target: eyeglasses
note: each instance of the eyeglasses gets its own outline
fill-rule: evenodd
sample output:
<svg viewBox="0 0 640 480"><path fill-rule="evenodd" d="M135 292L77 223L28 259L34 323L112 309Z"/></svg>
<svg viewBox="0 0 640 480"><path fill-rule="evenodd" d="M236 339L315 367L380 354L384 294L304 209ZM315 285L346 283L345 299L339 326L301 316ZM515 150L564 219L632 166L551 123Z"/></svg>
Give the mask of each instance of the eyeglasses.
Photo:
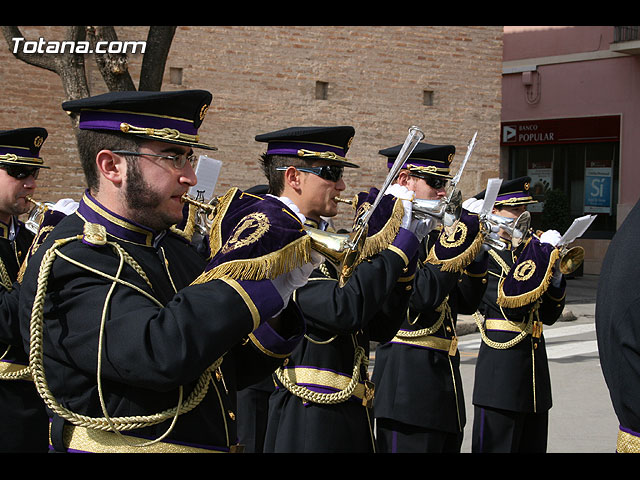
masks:
<svg viewBox="0 0 640 480"><path fill-rule="evenodd" d="M197 156L193 153L189 154L169 155L165 155L139 152L116 150L111 151L117 154L125 155L138 156L148 156L166 159L171 160L173 164L174 168L179 170L183 168L188 160L192 167L194 167L198 161Z"/></svg>
<svg viewBox="0 0 640 480"><path fill-rule="evenodd" d="M324 165L326 166L306 167L293 167L302 172L311 173L329 181L336 182L340 180L343 175L344 167L337 165ZM289 167L277 167L276 170L279 171L286 171Z"/></svg>
<svg viewBox="0 0 640 480"><path fill-rule="evenodd" d="M30 176L32 176L34 180L38 177L40 171L40 167L31 167L19 165L0 165L0 167L6 171L8 175L17 179L24 179Z"/></svg>

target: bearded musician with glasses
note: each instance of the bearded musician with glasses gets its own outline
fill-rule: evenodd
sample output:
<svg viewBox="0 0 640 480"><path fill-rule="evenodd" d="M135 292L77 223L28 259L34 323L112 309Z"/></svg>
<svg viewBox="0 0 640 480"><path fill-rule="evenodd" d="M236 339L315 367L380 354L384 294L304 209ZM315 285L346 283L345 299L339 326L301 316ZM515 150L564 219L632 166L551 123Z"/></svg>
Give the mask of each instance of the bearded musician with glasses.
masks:
<svg viewBox="0 0 640 480"><path fill-rule="evenodd" d="M31 368L39 392L50 414L50 448L56 452L137 453L219 453L237 450L235 391L270 374L301 338L305 323L290 299L292 270L277 277L255 279L209 278L211 260L193 247L186 231L173 228L184 220L184 195L197 181L193 165L195 148L216 149L201 141L198 133L213 95L201 89L166 92L122 91L64 102L62 108L78 117L78 148L87 186L76 212L62 219L30 258L20 293L20 325L30 352Z"/></svg>
<svg viewBox="0 0 640 480"><path fill-rule="evenodd" d="M340 288L335 265L322 259L311 275L307 284L297 289L293 297L303 312L306 324L305 338L274 373L275 390L270 396L264 448L265 453L366 453L375 451L371 405L373 390L368 371L369 340L380 341L391 337L398 327L409 298L418 242L413 232L399 226L393 232L386 247L357 266L344 286ZM339 212L336 198L347 189L342 175L344 168L358 168L356 164L345 157L356 130L349 126L330 127L293 127L256 136L256 140L268 144L261 163L269 184L269 195L277 196L301 214L309 227L330 231L328 220ZM381 202L373 215L386 221L387 206L399 205L400 220L404 214L402 204L394 197L385 194L386 202ZM368 191L361 197L372 202ZM369 223L370 233L374 222L373 216Z"/></svg>
<svg viewBox="0 0 640 480"><path fill-rule="evenodd" d="M36 180L42 168L49 168L39 156L41 148L48 135L47 129L36 127L0 131L0 347L2 358L0 365L0 452L34 452L46 453L48 421L44 406L27 371L28 359L24 349L18 321L19 271L28 254L34 235L18 217L34 207L27 197L32 197L37 187Z"/></svg>

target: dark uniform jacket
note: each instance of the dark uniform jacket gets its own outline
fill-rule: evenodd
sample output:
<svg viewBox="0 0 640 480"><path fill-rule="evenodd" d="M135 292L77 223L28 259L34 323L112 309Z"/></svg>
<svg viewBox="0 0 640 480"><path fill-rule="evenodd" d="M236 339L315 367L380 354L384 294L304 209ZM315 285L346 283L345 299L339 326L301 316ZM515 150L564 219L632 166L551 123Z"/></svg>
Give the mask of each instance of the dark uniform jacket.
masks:
<svg viewBox="0 0 640 480"><path fill-rule="evenodd" d="M265 452L310 452L321 453L344 452L370 452L374 450L373 425L370 409L363 406L363 398L369 391L365 386L370 341L386 341L393 337L405 315L416 265L418 241L413 233L401 228L391 247L359 265L343 288L338 288L335 273L325 265L314 271L308 283L296 291L296 300L303 312L306 322L307 333L281 371L282 377L277 376L277 387L270 400L269 416L265 444ZM281 381L281 377L313 398L298 396L290 392ZM358 351L366 358L358 367L355 358ZM353 392L344 389L356 382L357 386Z"/></svg>
<svg viewBox="0 0 640 480"><path fill-rule="evenodd" d="M611 241L603 262L599 280L596 302L595 320L600 362L613 407L620 425L620 440L628 439L632 440L626 447L619 441L618 450L640 452L640 360L640 292L637 286L640 273L640 256L637 245L640 234L640 201L631 211Z"/></svg>
<svg viewBox="0 0 640 480"><path fill-rule="evenodd" d="M28 360L20 333L18 314L18 302L20 285L17 281L18 273L32 243L34 236L23 223L14 217L13 221L15 236L9 241L11 226L0 222L0 349L3 355L1 364L3 374L8 376L0 381L0 452L46 452L48 448L47 437L48 419L44 408L44 404L37 393L33 383L28 376L24 377L18 373L24 370L28 364ZM20 379L12 379L12 375L19 375Z"/></svg>
<svg viewBox="0 0 640 480"><path fill-rule="evenodd" d="M500 348L490 347L484 340L481 344L476 365L473 396L473 404L477 406L492 407L517 412L541 412L549 410L552 406L551 383L543 333L538 336L527 334L520 342L513 341L520 333L516 331L506 331L504 322L494 329L488 320L505 320L505 312L510 321L525 325L535 303L516 309L509 310L503 309L496 303L498 292L498 281L513 267L524 247L524 243L515 250L497 250L492 248L489 252L489 266L488 287L478 311L485 317L483 327L490 342L495 342ZM538 311L539 320L545 325L553 325L564 310L566 281L563 277L560 287L549 286L541 298ZM508 344L510 348L501 348Z"/></svg>
<svg viewBox="0 0 640 480"><path fill-rule="evenodd" d="M123 422L123 433L153 440L168 432L163 442L154 446L162 451L180 451L183 446L211 451L227 451L236 441L235 418L235 391L269 374L300 338L304 327L297 309L288 307L280 316L291 324L290 340L281 336L265 322L283 308L282 300L270 280L250 281L216 280L195 285L189 285L205 268L206 260L181 236L169 231L158 234L109 212L87 193L75 213L62 220L29 261L20 295L21 325L28 349L30 327L41 325L44 375L52 401L48 404L52 414L51 440L56 450L114 451L101 444L84 444L81 428L68 426L79 416L89 416L99 429L104 423L104 416ZM58 248L47 279L42 318L31 321L39 274L54 242L72 238ZM182 399L182 413L172 427L173 416L152 426L144 422L132 428L126 418L145 417L176 408ZM104 226L108 234L106 239L122 248L122 255L111 245L84 233L85 224ZM212 381L201 375L221 357L222 366L211 373ZM72 429L79 440L70 446L67 436ZM194 402L190 399L194 391L203 393ZM137 264L121 262L128 254ZM146 441L130 438L127 443L140 444ZM101 397L106 405L106 413L101 409ZM95 430L86 436L90 439L96 436Z"/></svg>
<svg viewBox="0 0 640 480"><path fill-rule="evenodd" d="M452 433L461 432L466 422L463 388L460 373L460 357L454 341L453 349L450 354L452 339L457 339L455 327L458 313L469 314L474 313L486 288L486 261L471 262L463 274L441 271L439 266L421 262L417 272L409 310L398 334L390 342L377 346L373 379L376 389L374 412L376 418L388 418L405 424ZM423 248L422 261L426 256L427 250ZM422 245L427 247L427 238ZM450 308L450 315L445 311Z"/></svg>

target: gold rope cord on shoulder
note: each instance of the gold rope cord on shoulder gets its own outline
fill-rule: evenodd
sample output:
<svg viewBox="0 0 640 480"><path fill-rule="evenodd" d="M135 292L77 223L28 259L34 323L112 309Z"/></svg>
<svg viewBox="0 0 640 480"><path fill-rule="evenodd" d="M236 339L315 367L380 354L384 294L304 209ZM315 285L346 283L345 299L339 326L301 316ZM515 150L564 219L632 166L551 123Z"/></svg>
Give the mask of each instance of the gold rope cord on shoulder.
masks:
<svg viewBox="0 0 640 480"><path fill-rule="evenodd" d="M132 446L143 447L161 441L171 432L179 415L189 412L200 403L208 391L211 374L222 362L222 356L200 376L196 386L186 401L182 404L183 386L179 387L179 401L178 406L158 413L144 416L110 417L106 411L103 397L100 377L102 356L102 340L107 308L112 292L117 284L128 286L151 299L161 307L160 302L138 287L119 278L125 262L142 276L149 285L149 280L135 260L117 243L104 241L118 254L120 261L117 276L112 276L76 261L59 252L59 248L74 240L79 240L83 237L79 235L64 239L56 240L43 256L37 280L37 288L30 321L30 335L29 368L38 392L50 409L62 418L77 426L119 433L161 423L169 419L173 419L167 431L157 439ZM49 277L56 255L79 267L111 280L112 284L104 304L101 321L97 378L101 405L104 417L91 417L74 413L58 403L49 388L44 371L43 356L43 330L44 304ZM126 442L126 437L121 435Z"/></svg>
<svg viewBox="0 0 640 480"><path fill-rule="evenodd" d="M13 288L11 279L5 266L1 258L0 261L0 286L4 287L10 292Z"/></svg>
<svg viewBox="0 0 640 480"><path fill-rule="evenodd" d="M448 318L452 320L451 313L451 309L448 303L449 296L447 296L439 306L434 311L441 313L436 323L430 327L425 328L413 331L397 331L396 336L400 338L406 338L417 337L427 335L431 335L439 330L444 322L445 318ZM412 326L416 322L421 314L417 315L413 322L409 322ZM409 312L407 309L407 317L409 316Z"/></svg>
<svg viewBox="0 0 640 480"><path fill-rule="evenodd" d="M0 373L0 380L26 380L30 379L31 375L29 368L26 366L14 370L10 369ZM10 277L1 258L0 260L0 286L6 288L9 293L13 290L13 286ZM9 344L0 359L3 359L9 351L11 347Z"/></svg>

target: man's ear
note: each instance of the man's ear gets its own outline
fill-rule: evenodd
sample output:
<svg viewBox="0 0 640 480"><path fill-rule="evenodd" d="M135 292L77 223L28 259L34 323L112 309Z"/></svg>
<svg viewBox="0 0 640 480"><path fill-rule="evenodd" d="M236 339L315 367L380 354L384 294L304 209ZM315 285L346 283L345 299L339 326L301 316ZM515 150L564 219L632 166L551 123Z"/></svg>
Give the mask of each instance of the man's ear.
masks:
<svg viewBox="0 0 640 480"><path fill-rule="evenodd" d="M300 175L298 170L294 167L290 166L284 173L284 185L289 187L297 191L300 187Z"/></svg>
<svg viewBox="0 0 640 480"><path fill-rule="evenodd" d="M407 187L410 177L410 176L407 170L400 170L400 171L397 176L396 181L399 185Z"/></svg>
<svg viewBox="0 0 640 480"><path fill-rule="evenodd" d="M106 179L115 185L119 186L122 182L124 178L124 174L126 170L126 159L123 157L116 154L109 150L101 150L96 156L96 163L99 173Z"/></svg>

